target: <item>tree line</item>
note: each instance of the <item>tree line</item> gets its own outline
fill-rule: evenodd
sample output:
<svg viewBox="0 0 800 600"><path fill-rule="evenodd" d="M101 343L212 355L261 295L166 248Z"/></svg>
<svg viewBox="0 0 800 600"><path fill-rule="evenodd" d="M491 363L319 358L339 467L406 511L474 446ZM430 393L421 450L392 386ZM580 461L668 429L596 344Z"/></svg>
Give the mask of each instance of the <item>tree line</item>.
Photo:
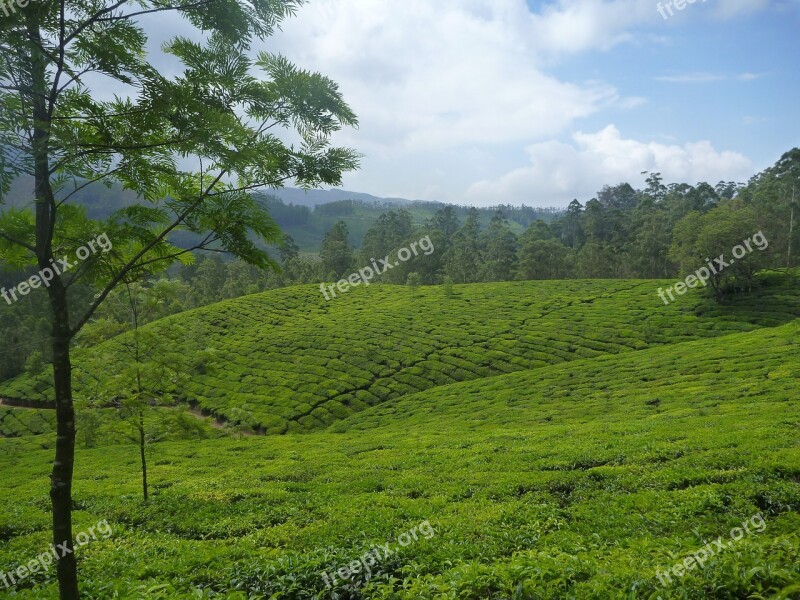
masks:
<svg viewBox="0 0 800 600"><path fill-rule="evenodd" d="M626 278L669 279L690 272L761 230L770 246L732 267L719 277L721 296L751 286L754 273L765 268L792 268L795 263L793 252L798 249L797 198L800 193L800 149L787 152L777 164L751 179L746 185L731 182L665 185L660 173L648 173L645 189L636 190L628 183L605 187L584 205L577 200L572 201L563 215L550 223L537 219L519 236L512 231L502 209L498 209L486 228L481 227L476 208L470 209L463 223L449 205L442 208L421 227L412 227L410 215L404 210L390 211L382 215L367 233L359 250L349 245L346 225L340 221L327 233L320 252L317 275L325 280L336 280L374 258L386 256L415 239L429 234L437 251L391 270L381 276L386 283L404 283L411 273L416 273L424 284L493 282L498 281L584 278ZM290 273L299 273L295 256L285 266Z"/></svg>

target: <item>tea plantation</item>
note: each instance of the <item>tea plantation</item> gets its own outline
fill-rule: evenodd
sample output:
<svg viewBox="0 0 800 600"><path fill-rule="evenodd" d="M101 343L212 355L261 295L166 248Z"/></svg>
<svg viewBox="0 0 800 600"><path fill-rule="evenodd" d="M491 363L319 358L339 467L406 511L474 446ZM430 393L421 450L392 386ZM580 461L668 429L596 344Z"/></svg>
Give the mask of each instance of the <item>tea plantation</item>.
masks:
<svg viewBox="0 0 800 600"><path fill-rule="evenodd" d="M225 302L153 323L147 329L160 341L162 361L184 366L189 377L175 393L179 398L222 420L242 420L254 430L267 434L317 431L366 408L409 394L444 385L587 358L710 337L784 323L800 317L800 290L790 277L776 274L762 278L762 287L722 308L695 292L666 307L655 292L668 282L650 281L589 281L500 283L457 286L451 298L439 287L425 287L416 292L404 287L372 285L326 301L317 287L309 286L285 289ZM76 397L86 397L114 368L131 359L121 348L124 337L92 350L92 363L76 358ZM0 386L0 397L49 403L51 373L42 373L37 379L24 376Z"/></svg>
<svg viewBox="0 0 800 600"><path fill-rule="evenodd" d="M753 294L721 307L694 295L665 307L654 292L663 282L565 282L459 286L451 298L435 287L414 291L386 286L358 290L325 304L310 288L296 288L227 302L152 324L168 339L177 358L212 347L218 359L194 373L186 397L221 415L246 402L269 433L303 431L305 435L272 435L159 443L151 446L152 500L142 503L137 448L118 444L78 451L75 476L76 534L107 518L114 534L78 549L83 594L88 598L377 599L681 599L800 598L800 319L796 282L773 274ZM48 483L53 437L47 434L0 438L4 484L0 491L0 571L9 571L47 550L50 534ZM38 572L0 596L27 599L57 598L53 573ZM391 550L370 567L326 583L325 577L386 543ZM3 387L5 397L47 399L47 389L32 379L19 379ZM672 567L712 545L715 555L679 576ZM427 519L435 533L403 545L403 534ZM120 341L99 348L111 365ZM756 517L765 527L735 530ZM206 327L207 339L181 334Z"/></svg>

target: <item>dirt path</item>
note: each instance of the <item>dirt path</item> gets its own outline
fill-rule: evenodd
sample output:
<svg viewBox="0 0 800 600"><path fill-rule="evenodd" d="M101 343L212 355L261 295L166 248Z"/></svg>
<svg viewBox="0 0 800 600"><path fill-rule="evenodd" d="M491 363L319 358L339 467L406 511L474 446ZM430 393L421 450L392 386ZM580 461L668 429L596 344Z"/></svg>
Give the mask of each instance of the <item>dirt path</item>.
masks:
<svg viewBox="0 0 800 600"><path fill-rule="evenodd" d="M203 415L202 410L196 407L192 407L194 408L189 408L188 412L199 420L208 421L210 420L210 425L214 428L220 430L226 430L225 423L221 419L210 416Z"/></svg>
<svg viewBox="0 0 800 600"><path fill-rule="evenodd" d="M0 397L0 406L4 406L12 408L27 410L55 410L55 407L41 406L30 406L29 402L18 400L14 400Z"/></svg>
<svg viewBox="0 0 800 600"><path fill-rule="evenodd" d="M233 433L226 425L224 419L210 415L204 415L199 407L189 407L187 412L199 420L207 422L213 428L217 430ZM0 397L0 406L24 410L54 410L54 407L26 406L29 402ZM236 432L240 435L248 437L262 435L261 433L243 432Z"/></svg>

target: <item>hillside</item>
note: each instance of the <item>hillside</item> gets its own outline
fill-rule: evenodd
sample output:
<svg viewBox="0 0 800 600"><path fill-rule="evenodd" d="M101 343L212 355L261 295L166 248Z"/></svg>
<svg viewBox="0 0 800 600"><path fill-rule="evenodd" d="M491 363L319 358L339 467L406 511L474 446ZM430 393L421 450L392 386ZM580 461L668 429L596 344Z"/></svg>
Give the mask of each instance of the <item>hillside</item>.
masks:
<svg viewBox="0 0 800 600"><path fill-rule="evenodd" d="M228 301L154 322L144 330L160 341L157 354L190 376L173 393L181 400L223 420L242 420L255 430L269 434L319 430L371 406L434 387L555 364L783 324L800 317L799 290L790 278L778 274L761 278L762 287L722 307L696 293L665 307L656 292L666 281L570 281L505 283L459 286L449 298L441 287L410 288L384 285L357 289L327 302L317 287L305 286L279 290ZM131 356L121 350L128 338L123 336L91 350L91 360L82 360L88 353L76 353L76 396L87 400L100 381L123 369ZM22 376L0 385L0 397L46 404L52 399L47 372L34 379ZM102 404L110 398L93 398Z"/></svg>
<svg viewBox="0 0 800 600"><path fill-rule="evenodd" d="M412 201L400 198L385 198L338 189L320 190L304 190L293 188L280 188L256 192L253 196L269 207L272 215L283 231L292 237L304 253L317 253L324 236L339 219L346 223L351 234L351 242L358 248L364 235L376 222L381 214L391 210L405 210L410 213L415 226L420 226L446 204L438 202ZM74 195L75 203L85 208L88 216L94 219L106 219L114 212L136 203L136 195L115 184L108 187L97 183L86 185L79 181L79 189ZM522 234L526 227L538 219L549 222L564 211L553 208L502 207L515 234ZM31 207L30 193L33 188L33 178L21 177L15 180L4 200L11 207ZM180 232L170 237L177 245L186 247L198 241L198 237ZM497 208L478 208L481 223L485 226L489 223ZM455 213L462 221L469 211L467 206L454 206Z"/></svg>
<svg viewBox="0 0 800 600"><path fill-rule="evenodd" d="M800 422L800 324L794 323L632 352L605 355L443 387L389 401L335 424L328 433L158 445L151 474L155 494L147 507L135 500L138 478L136 449L122 446L80 452L76 477L77 531L105 517L113 525L113 536L80 550L87 598L254 598L517 599L744 598L796 599L800 577L800 448L797 444ZM0 564L9 564L20 554L33 554L47 543L49 518L43 484L51 454L38 448L50 444L40 439L0 440L9 464L0 504L0 524L10 545L0 545ZM374 566L370 579L361 573L328 589L322 576L387 542L393 552ZM716 539L722 547L703 566L662 585L663 574ZM35 575L36 588L18 590L17 598L55 599L53 580ZM426 519L434 533L404 547L395 540Z"/></svg>
<svg viewBox="0 0 800 600"><path fill-rule="evenodd" d="M361 203L370 204L378 203L393 204L400 207L412 204L412 200L400 198L386 198L358 192L354 192L341 189L317 189L305 190L289 187L270 190L269 194L280 199L287 204L312 207L345 200L353 200Z"/></svg>

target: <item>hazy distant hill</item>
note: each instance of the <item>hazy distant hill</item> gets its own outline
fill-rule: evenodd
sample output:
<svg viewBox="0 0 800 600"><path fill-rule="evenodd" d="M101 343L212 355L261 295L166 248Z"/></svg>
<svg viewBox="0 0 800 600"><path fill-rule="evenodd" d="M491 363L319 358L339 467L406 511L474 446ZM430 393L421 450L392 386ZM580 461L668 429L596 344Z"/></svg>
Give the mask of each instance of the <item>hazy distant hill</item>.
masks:
<svg viewBox="0 0 800 600"><path fill-rule="evenodd" d="M324 236L336 221L342 220L347 224L351 243L358 248L364 235L382 213L392 210L404 209L410 212L414 225L421 225L443 207L445 203L393 198L383 198L362 193L337 189L305 191L294 187L255 193L268 206L271 213L281 228L293 238L303 252L316 253ZM116 186L107 188L99 184L92 184L76 193L74 201L85 206L89 217L93 219L107 218L112 212L136 202L135 194ZM549 222L561 212L555 209L535 209L528 207L503 207L513 231L519 234L537 218ZM33 186L31 178L19 178L14 183L6 199L7 206L28 206L32 204L31 191ZM478 208L481 224L486 227L496 208ZM170 239L182 246L191 242L193 237L184 233L179 233ZM458 206L455 213L462 222L466 218L468 207Z"/></svg>
<svg viewBox="0 0 800 600"><path fill-rule="evenodd" d="M295 188L284 188L277 190L272 190L267 193L279 198L286 203L311 207L343 200L353 200L366 203L389 203L397 205L407 205L411 203L409 200L400 198L383 198L364 193L354 192L339 189L321 190L311 190L307 191Z"/></svg>
<svg viewBox="0 0 800 600"><path fill-rule="evenodd" d="M295 188L283 188L278 190L266 190L265 193L281 199L284 203L310 207L346 200L351 200L371 204L376 203L398 205L409 205L411 201L400 198L382 198L368 194L337 189L323 190L311 190L307 191ZM133 193L114 186L110 189L96 183L76 194L82 203L88 205L100 198L105 202L104 209L105 214L123 205L132 203L135 198ZM14 206L21 206L32 201L31 193L33 188L33 181L31 177L20 177L14 181L7 199L8 204Z"/></svg>

